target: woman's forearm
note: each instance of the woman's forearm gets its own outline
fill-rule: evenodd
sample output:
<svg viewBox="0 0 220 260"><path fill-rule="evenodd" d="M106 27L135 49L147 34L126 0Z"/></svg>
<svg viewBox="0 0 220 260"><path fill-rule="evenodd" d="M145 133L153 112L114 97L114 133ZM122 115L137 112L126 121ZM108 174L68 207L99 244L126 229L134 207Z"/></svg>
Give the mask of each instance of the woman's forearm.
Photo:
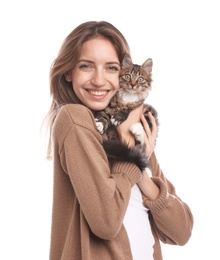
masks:
<svg viewBox="0 0 220 260"><path fill-rule="evenodd" d="M139 187L142 192L147 198L151 200L155 200L159 195L160 192L158 187L151 179L146 171L144 171L141 180L137 183Z"/></svg>

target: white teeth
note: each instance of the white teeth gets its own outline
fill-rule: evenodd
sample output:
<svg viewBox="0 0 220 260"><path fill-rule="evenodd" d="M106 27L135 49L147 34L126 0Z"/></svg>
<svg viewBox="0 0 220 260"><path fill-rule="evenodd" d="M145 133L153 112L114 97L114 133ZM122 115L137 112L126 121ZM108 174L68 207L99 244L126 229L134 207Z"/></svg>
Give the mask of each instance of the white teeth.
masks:
<svg viewBox="0 0 220 260"><path fill-rule="evenodd" d="M90 93L97 96L101 96L106 94L108 92L106 91L89 91Z"/></svg>

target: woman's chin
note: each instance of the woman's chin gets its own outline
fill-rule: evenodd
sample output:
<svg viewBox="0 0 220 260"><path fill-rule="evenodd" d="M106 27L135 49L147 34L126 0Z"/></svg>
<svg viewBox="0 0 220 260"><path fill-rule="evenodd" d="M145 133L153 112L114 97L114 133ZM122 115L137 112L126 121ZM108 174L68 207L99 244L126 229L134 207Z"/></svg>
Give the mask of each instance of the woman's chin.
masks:
<svg viewBox="0 0 220 260"><path fill-rule="evenodd" d="M87 104L86 106L93 111L98 111L103 110L107 107L108 103L98 103L94 104Z"/></svg>

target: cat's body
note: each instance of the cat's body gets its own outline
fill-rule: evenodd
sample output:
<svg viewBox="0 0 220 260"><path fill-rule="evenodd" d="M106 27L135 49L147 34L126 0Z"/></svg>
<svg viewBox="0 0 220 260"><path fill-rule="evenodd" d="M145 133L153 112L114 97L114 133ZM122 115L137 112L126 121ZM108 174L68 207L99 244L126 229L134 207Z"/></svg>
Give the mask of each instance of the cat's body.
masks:
<svg viewBox="0 0 220 260"><path fill-rule="evenodd" d="M152 79L151 75L152 69L152 59L147 59L141 66L132 63L130 55L126 54L123 61L120 73L119 85L120 85L119 89L115 96L114 96L105 110L97 112L95 115L97 127L101 134L107 133L108 141L104 141L103 145L109 158L117 159L134 162L143 170L147 165L147 160L146 155L144 152L144 137L145 133L141 123L136 124L131 127L131 131L134 135L136 140L136 147L129 148L126 144L122 144L119 140L116 128L114 127L125 121L132 110L143 104L144 104L143 113L152 131L152 124L149 119L148 112L151 112L155 118L158 125L157 111L150 105L144 103L151 89L151 85Z"/></svg>

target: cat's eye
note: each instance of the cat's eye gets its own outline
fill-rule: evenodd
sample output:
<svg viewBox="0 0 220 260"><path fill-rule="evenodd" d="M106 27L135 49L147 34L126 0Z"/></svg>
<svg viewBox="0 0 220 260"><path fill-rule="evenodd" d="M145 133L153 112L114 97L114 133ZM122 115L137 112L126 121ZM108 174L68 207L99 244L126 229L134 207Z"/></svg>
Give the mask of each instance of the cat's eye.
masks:
<svg viewBox="0 0 220 260"><path fill-rule="evenodd" d="M125 74L124 77L126 81L130 81L131 79L131 75L129 74Z"/></svg>
<svg viewBox="0 0 220 260"><path fill-rule="evenodd" d="M137 82L140 83L144 83L145 81L146 80L142 77L138 77Z"/></svg>

